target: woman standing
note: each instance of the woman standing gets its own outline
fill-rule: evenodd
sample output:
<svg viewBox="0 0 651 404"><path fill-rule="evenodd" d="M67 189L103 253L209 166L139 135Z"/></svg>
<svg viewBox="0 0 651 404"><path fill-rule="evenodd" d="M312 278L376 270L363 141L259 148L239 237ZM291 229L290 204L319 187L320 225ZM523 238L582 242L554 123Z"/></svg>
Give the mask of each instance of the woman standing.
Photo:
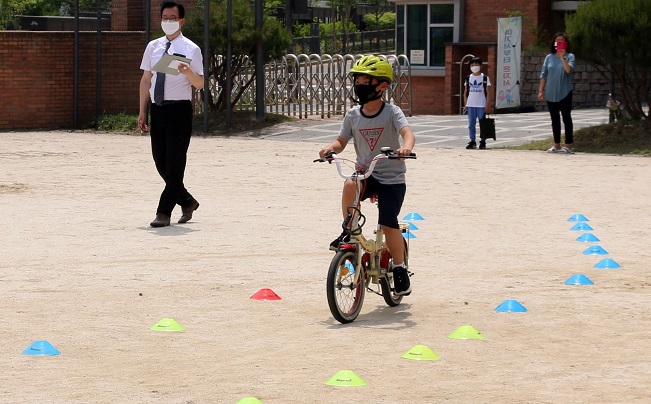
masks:
<svg viewBox="0 0 651 404"><path fill-rule="evenodd" d="M546 100L552 123L554 146L547 151L553 153L559 152L564 153L570 153L573 142L573 124L571 116L572 98L572 75L575 65L575 57L570 51L570 44L565 34L557 33L551 46L551 53L546 56L541 71L538 97L540 101ZM561 148L561 115L565 131L565 146Z"/></svg>

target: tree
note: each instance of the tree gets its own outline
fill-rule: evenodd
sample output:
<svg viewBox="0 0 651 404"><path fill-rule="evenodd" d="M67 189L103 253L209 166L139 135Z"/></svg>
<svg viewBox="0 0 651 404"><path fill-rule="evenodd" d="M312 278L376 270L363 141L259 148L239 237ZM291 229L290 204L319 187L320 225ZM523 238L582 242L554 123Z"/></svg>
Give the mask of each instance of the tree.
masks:
<svg viewBox="0 0 651 404"><path fill-rule="evenodd" d="M254 9L248 0L232 0L232 44L231 77L226 77L227 31L227 13L225 0L211 0L210 7L209 32L209 56L209 70L205 74L217 83L218 88L225 89L228 79L233 83L243 69L251 65L255 58L256 44L261 35L265 52L265 62L280 58L291 43L291 34L274 18L265 13L262 32L258 33L255 27ZM184 34L199 44L203 43L204 12L202 4L198 4L197 9L190 14L184 27ZM245 92L255 81L255 72L243 82L236 87L236 93L231 99L231 106L234 107ZM226 92L222 91L217 94L217 99L213 99L213 95L210 91L210 110L226 110Z"/></svg>
<svg viewBox="0 0 651 404"><path fill-rule="evenodd" d="M575 14L566 17L566 27L573 51L579 57L591 63L605 76L609 75L617 85L624 108L633 119L649 118L642 108L643 102L651 106L651 46L651 8L648 0L594 0L579 7Z"/></svg>
<svg viewBox="0 0 651 404"><path fill-rule="evenodd" d="M366 24L366 29L371 31L375 30L390 29L395 27L396 19L396 13L392 12L385 12L381 13L376 13L368 14L364 15L364 20Z"/></svg>
<svg viewBox="0 0 651 404"><path fill-rule="evenodd" d="M387 0L367 0L367 4L374 6L374 12L366 14L363 17L367 30L374 30L391 28L395 27L395 13L389 12Z"/></svg>
<svg viewBox="0 0 651 404"><path fill-rule="evenodd" d="M346 53L345 45L348 41L348 36L350 32L349 28L351 23L351 17L350 13L353 7L357 6L358 0L328 0L327 3L330 8L331 6L333 18L332 22L342 21L342 23L344 38L342 44L341 51ZM337 29L338 25L336 23L331 25L333 42L335 50L338 50Z"/></svg>
<svg viewBox="0 0 651 404"><path fill-rule="evenodd" d="M32 0L0 0L0 29L4 30L8 25L10 23L16 25L15 16L23 14L25 9L34 1Z"/></svg>
<svg viewBox="0 0 651 404"><path fill-rule="evenodd" d="M284 8L285 6L285 0L265 0L264 3L264 7L265 9L269 9Z"/></svg>

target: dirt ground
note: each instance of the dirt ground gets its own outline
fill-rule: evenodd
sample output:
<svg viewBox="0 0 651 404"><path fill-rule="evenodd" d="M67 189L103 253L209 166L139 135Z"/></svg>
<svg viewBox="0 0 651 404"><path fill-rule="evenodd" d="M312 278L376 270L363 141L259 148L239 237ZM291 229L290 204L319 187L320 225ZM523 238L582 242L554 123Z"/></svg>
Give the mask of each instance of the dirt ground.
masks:
<svg viewBox="0 0 651 404"><path fill-rule="evenodd" d="M202 204L190 223L177 225L180 209L176 208L170 228L150 229L162 184L151 161L148 137L108 134L55 132L0 133L0 207L4 230L0 247L0 288L1 298L0 403L236 403L244 397L256 397L265 404L294 403L651 403L651 186L651 158L577 154L553 155L542 152L417 148L418 160L408 162L408 192L401 216L414 211L424 217L410 242L413 293L396 308L389 308L380 296L368 294L359 318L350 325L339 325L329 313L325 290L326 272L333 254L326 246L340 231L339 201L341 181L333 165L313 164L320 144L240 138L192 138L185 185ZM577 212L586 216L599 243L581 243L568 218ZM368 384L361 387L333 387L324 383L341 370L351 370ZM401 356L416 345L426 345L442 358L437 361L405 360ZM55 356L24 355L23 351L40 339L48 341L62 353ZM149 329L163 318L172 318L186 328L186 332L160 332ZM447 336L463 325L472 325L486 339L452 339ZM529 310L525 313L498 312L494 309L507 299L515 299ZM249 298L262 288L272 288L283 300L260 301ZM565 285L572 274L585 274L594 285ZM594 269L594 265L608 257L622 265L619 269ZM367 233L373 230L375 207L366 203ZM607 255L585 255L584 250L595 244L608 251Z"/></svg>

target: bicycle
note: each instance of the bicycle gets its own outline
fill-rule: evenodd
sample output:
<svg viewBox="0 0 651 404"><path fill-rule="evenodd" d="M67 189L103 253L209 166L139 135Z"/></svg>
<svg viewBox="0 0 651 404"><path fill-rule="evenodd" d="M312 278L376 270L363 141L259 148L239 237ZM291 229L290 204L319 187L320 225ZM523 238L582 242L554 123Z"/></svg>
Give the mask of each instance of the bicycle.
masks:
<svg viewBox="0 0 651 404"><path fill-rule="evenodd" d="M371 175L377 162L382 159L415 159L417 155L402 156L397 154L390 148L384 146L379 154L370 161L366 171L355 162L355 172L349 175L343 172L342 161L350 161L339 157L334 153L330 153L314 162L335 162L339 174L342 178L356 181L356 193L353 205L348 208L349 214L341 226L352 235L350 241L340 245L333 258L329 267L326 284L328 304L333 317L342 324L353 322L360 313L367 290L382 296L388 306L393 307L400 305L403 296L395 294L392 269L392 258L387 246L382 228L378 223L374 239L365 237L362 232L362 228L365 223L365 217L361 211L362 181ZM404 237L404 265L408 270L409 243ZM402 233L409 233L409 224L399 223ZM408 271L409 277L414 274Z"/></svg>

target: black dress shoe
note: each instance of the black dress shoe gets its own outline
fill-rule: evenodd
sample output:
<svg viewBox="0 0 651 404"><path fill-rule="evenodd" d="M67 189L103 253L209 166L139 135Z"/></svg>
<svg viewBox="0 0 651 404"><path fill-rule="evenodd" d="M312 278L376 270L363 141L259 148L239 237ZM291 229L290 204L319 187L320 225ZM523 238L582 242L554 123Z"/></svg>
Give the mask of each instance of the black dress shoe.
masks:
<svg viewBox="0 0 651 404"><path fill-rule="evenodd" d="M151 227L162 227L169 226L170 224L170 216L165 214L157 214L155 219L150 224Z"/></svg>
<svg viewBox="0 0 651 404"><path fill-rule="evenodd" d="M179 218L178 223L185 223L192 219L193 213L194 211L198 209L199 205L198 201L194 200L192 200L192 202L186 207L182 207L182 216Z"/></svg>

